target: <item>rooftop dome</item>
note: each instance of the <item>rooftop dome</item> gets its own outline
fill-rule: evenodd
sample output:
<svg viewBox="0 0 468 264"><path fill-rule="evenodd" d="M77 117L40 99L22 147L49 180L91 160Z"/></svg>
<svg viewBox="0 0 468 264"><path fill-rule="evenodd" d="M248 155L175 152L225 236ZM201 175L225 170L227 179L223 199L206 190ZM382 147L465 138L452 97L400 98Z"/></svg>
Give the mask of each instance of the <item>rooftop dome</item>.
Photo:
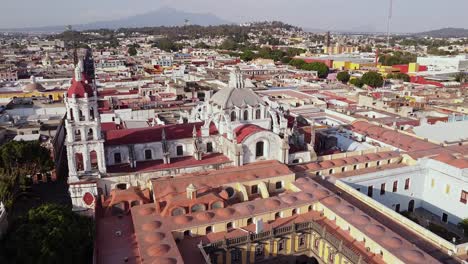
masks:
<svg viewBox="0 0 468 264"><path fill-rule="evenodd" d="M266 203L264 203L267 208L272 209L276 208L281 205L281 202L279 200L275 199L269 199L264 202Z"/></svg>
<svg viewBox="0 0 468 264"><path fill-rule="evenodd" d="M156 243L161 241L165 238L165 234L160 232L158 232L150 234L145 237L145 241L147 241L149 243Z"/></svg>
<svg viewBox="0 0 468 264"><path fill-rule="evenodd" d="M264 105L263 101L254 91L250 89L245 87L245 83L243 79L242 75L239 70L230 73L230 79L228 87L220 90L211 98L209 102L216 105L220 106L224 109L231 108L237 106L237 107L248 106Z"/></svg>
<svg viewBox="0 0 468 264"><path fill-rule="evenodd" d="M354 213L355 212L355 208L353 206L349 205L341 205L337 210L341 213L345 215L349 215Z"/></svg>
<svg viewBox="0 0 468 264"><path fill-rule="evenodd" d="M371 220L367 215L353 215L351 216L350 217L350 221L355 224L358 225L364 225L368 224Z"/></svg>
<svg viewBox="0 0 468 264"><path fill-rule="evenodd" d="M224 218L227 218L233 215L234 215L235 211L233 208L223 208L221 209L217 209L216 211L216 215L220 216Z"/></svg>
<svg viewBox="0 0 468 264"><path fill-rule="evenodd" d="M423 263L425 259L425 257L423 253L417 250L404 250L402 253L403 258L407 260L412 263Z"/></svg>
<svg viewBox="0 0 468 264"><path fill-rule="evenodd" d="M28 84L22 87L22 90L27 93L39 91L37 92L43 92L47 90L41 85L41 84L33 82L33 83Z"/></svg>
<svg viewBox="0 0 468 264"><path fill-rule="evenodd" d="M395 237L387 237L389 238L384 238L382 239L382 243L388 247L393 249L401 247L403 245L403 241L399 238Z"/></svg>
<svg viewBox="0 0 468 264"><path fill-rule="evenodd" d="M192 217L185 215L179 215L174 218L174 222L177 224L184 225L184 224L188 224L192 219Z"/></svg>
<svg viewBox="0 0 468 264"><path fill-rule="evenodd" d="M143 208L139 210L139 214L141 215L145 215L144 216L152 214L155 210L154 208L150 207L145 207L147 208Z"/></svg>
<svg viewBox="0 0 468 264"><path fill-rule="evenodd" d="M243 214L250 214L255 210L255 206L253 205L240 204L236 206L235 205L235 209L239 212Z"/></svg>
<svg viewBox="0 0 468 264"><path fill-rule="evenodd" d="M381 236L385 233L386 229L383 226L374 224L373 225L369 225L365 227L365 230L369 233L373 235L380 236Z"/></svg>
<svg viewBox="0 0 468 264"><path fill-rule="evenodd" d="M142 225L142 230L147 231L153 231L159 229L161 226L162 225L161 222L157 221L153 221L155 222L146 223Z"/></svg>
<svg viewBox="0 0 468 264"><path fill-rule="evenodd" d="M171 248L169 245L165 244L160 244L162 245L156 245L151 247L147 250L147 254L153 257L162 256L168 253Z"/></svg>
<svg viewBox="0 0 468 264"><path fill-rule="evenodd" d="M203 221L207 221L213 218L214 217L214 213L210 212L200 212L195 215L195 216L198 220Z"/></svg>
<svg viewBox="0 0 468 264"><path fill-rule="evenodd" d="M328 197L323 200L323 203L327 204L325 205L333 206L337 205L341 203L341 199L337 197Z"/></svg>

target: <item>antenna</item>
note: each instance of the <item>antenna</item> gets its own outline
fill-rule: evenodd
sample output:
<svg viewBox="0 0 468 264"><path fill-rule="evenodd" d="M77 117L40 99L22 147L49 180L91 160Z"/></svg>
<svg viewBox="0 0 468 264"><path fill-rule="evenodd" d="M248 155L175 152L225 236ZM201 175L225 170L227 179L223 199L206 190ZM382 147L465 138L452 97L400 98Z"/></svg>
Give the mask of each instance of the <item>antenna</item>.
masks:
<svg viewBox="0 0 468 264"><path fill-rule="evenodd" d="M387 48L390 48L390 22L392 17L393 1L394 0L389 0L389 10L387 22Z"/></svg>

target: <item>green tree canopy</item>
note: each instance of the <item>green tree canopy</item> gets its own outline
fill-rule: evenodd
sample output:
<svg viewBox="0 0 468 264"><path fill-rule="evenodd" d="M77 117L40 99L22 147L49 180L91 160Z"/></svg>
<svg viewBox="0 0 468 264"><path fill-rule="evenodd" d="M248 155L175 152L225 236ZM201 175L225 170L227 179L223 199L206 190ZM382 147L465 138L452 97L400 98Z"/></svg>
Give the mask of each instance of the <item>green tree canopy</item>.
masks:
<svg viewBox="0 0 468 264"><path fill-rule="evenodd" d="M342 71L337 74L337 80L343 83L348 83L350 79L350 74L346 71Z"/></svg>
<svg viewBox="0 0 468 264"><path fill-rule="evenodd" d="M317 71L318 73L318 77L321 78L327 78L329 72L329 68L324 63L318 62L314 62L310 63L307 63L302 66L301 69L311 71Z"/></svg>
<svg viewBox="0 0 468 264"><path fill-rule="evenodd" d="M379 62L383 64L385 66L391 66L401 64L408 64L414 62L416 62L417 58L417 56L418 55L407 52L402 52L399 51L391 53L383 54L379 56Z"/></svg>
<svg viewBox="0 0 468 264"><path fill-rule="evenodd" d="M25 217L20 218L12 224L3 242L2 246L9 263L35 263L39 264L60 263L75 263L79 264L92 262L93 243L94 225L92 219L76 214L70 208L51 204L47 204L30 210Z"/></svg>
<svg viewBox="0 0 468 264"><path fill-rule="evenodd" d="M349 83L355 86L355 87L362 88L364 84L361 79L362 78L354 78L350 80Z"/></svg>
<svg viewBox="0 0 468 264"><path fill-rule="evenodd" d="M133 56L137 55L138 52L137 51L136 47L132 45L133 46L131 46L128 48L128 52L129 56Z"/></svg>
<svg viewBox="0 0 468 264"><path fill-rule="evenodd" d="M410 76L404 73L392 73L387 75L387 79L391 79L402 80L406 82L409 82L410 80Z"/></svg>
<svg viewBox="0 0 468 264"><path fill-rule="evenodd" d="M376 72L371 71L364 74L363 75L361 79L363 83L369 86L374 88L383 86L383 78L380 74Z"/></svg>
<svg viewBox="0 0 468 264"><path fill-rule="evenodd" d="M156 47L167 52L176 51L180 49L180 45L178 45L172 40L167 38L163 38L158 40L153 43L153 47Z"/></svg>
<svg viewBox="0 0 468 264"><path fill-rule="evenodd" d="M25 186L29 179L25 176L52 171L54 164L51 158L49 150L41 146L38 141L10 141L0 147L0 199L5 203L7 207L11 207L13 196L19 191L21 186Z"/></svg>
<svg viewBox="0 0 468 264"><path fill-rule="evenodd" d="M256 58L256 54L253 51L249 50L245 50L240 56L241 60L246 61L251 61Z"/></svg>

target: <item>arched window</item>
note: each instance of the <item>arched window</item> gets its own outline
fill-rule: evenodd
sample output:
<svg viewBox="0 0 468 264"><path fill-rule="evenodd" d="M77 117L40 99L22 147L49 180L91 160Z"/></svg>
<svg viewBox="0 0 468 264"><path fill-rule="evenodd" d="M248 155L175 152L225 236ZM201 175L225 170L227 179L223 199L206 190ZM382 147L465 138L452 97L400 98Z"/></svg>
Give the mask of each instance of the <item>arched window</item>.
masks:
<svg viewBox="0 0 468 264"><path fill-rule="evenodd" d="M71 108L70 107L69 114L69 119L72 121L74 121L73 109Z"/></svg>
<svg viewBox="0 0 468 264"><path fill-rule="evenodd" d="M237 121L236 120L237 116L236 118L236 112L234 111L232 112L231 113L231 122Z"/></svg>
<svg viewBox="0 0 468 264"><path fill-rule="evenodd" d="M249 115L248 110L245 110L243 114L243 120L248 120L249 119L248 116Z"/></svg>
<svg viewBox="0 0 468 264"><path fill-rule="evenodd" d="M93 140L93 130L91 127L88 131L87 135L87 139L89 140Z"/></svg>
<svg viewBox="0 0 468 264"><path fill-rule="evenodd" d="M262 141L260 141L256 143L256 155L257 159L259 157L263 157L264 155L264 142Z"/></svg>
<svg viewBox="0 0 468 264"><path fill-rule="evenodd" d="M191 207L191 211L192 213L195 212L205 211L206 209L206 208L204 204L198 204L194 205Z"/></svg>
<svg viewBox="0 0 468 264"><path fill-rule="evenodd" d="M152 151L150 149L146 149L145 152L145 160L152 160Z"/></svg>
<svg viewBox="0 0 468 264"><path fill-rule="evenodd" d="M119 164L123 162L122 161L121 153L119 152L115 153L114 154L114 162L115 164Z"/></svg>
<svg viewBox="0 0 468 264"><path fill-rule="evenodd" d="M216 201L218 202L214 202L211 206L211 209L224 208L224 203L221 201Z"/></svg>
<svg viewBox="0 0 468 264"><path fill-rule="evenodd" d="M98 167L97 152L94 150L90 152L90 156L91 164L92 169L98 169Z"/></svg>
<svg viewBox="0 0 468 264"><path fill-rule="evenodd" d="M94 120L95 116L94 115L94 110L92 106L90 109L90 120Z"/></svg>
<svg viewBox="0 0 468 264"><path fill-rule="evenodd" d="M79 113L79 119L80 121L84 121L84 118L82 110L80 108Z"/></svg>
<svg viewBox="0 0 468 264"><path fill-rule="evenodd" d="M83 155L80 153L75 153L75 162L76 170L79 171L83 171L84 169Z"/></svg>
<svg viewBox="0 0 468 264"><path fill-rule="evenodd" d="M178 208L174 208L171 213L172 216L184 215L186 213L184 208L180 207L176 207Z"/></svg>
<svg viewBox="0 0 468 264"><path fill-rule="evenodd" d="M77 141L81 141L81 132L78 128L76 131L75 129L75 140Z"/></svg>
<svg viewBox="0 0 468 264"><path fill-rule="evenodd" d="M257 108L255 118L258 119L262 118L261 117L261 111L262 110L258 109Z"/></svg>

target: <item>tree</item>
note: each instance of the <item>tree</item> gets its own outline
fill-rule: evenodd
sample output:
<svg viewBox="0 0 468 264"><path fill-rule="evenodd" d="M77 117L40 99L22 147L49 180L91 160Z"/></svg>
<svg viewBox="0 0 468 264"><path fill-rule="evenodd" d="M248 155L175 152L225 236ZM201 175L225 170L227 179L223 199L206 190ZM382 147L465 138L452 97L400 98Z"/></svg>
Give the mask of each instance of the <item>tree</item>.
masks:
<svg viewBox="0 0 468 264"><path fill-rule="evenodd" d="M10 141L0 147L0 200L4 202L7 207L11 207L13 201L13 197L20 191L22 187L28 185L29 181L28 175L34 175L38 173L43 173L51 171L54 167L54 164L51 158L49 150L41 146L41 144L37 141L31 141L27 142L23 141Z"/></svg>
<svg viewBox="0 0 468 264"><path fill-rule="evenodd" d="M238 43L232 38L227 38L227 39L223 41L219 48L225 50L237 50L238 46Z"/></svg>
<svg viewBox="0 0 468 264"><path fill-rule="evenodd" d="M362 88L364 84L361 79L362 78L354 78L350 80L349 83L355 86L355 87Z"/></svg>
<svg viewBox="0 0 468 264"><path fill-rule="evenodd" d="M246 61L250 61L254 59L255 59L256 55L250 50L244 50L242 54L240 56L241 60Z"/></svg>
<svg viewBox="0 0 468 264"><path fill-rule="evenodd" d="M26 216L20 218L13 223L5 237L2 247L6 254L4 254L10 263L36 263L40 264L57 263L92 263L94 225L92 219L87 217L76 214L70 208L53 204L47 204L33 209L29 210Z"/></svg>
<svg viewBox="0 0 468 264"><path fill-rule="evenodd" d="M344 72L339 72L337 75L337 80L343 83L348 83L350 79L350 76L348 72L346 71L342 71Z"/></svg>
<svg viewBox="0 0 468 264"><path fill-rule="evenodd" d="M129 56L133 56L137 55L138 52L137 51L136 47L132 45L133 46L131 46L128 48L128 52Z"/></svg>
<svg viewBox="0 0 468 264"><path fill-rule="evenodd" d="M167 52L176 51L179 49L179 46L174 43L171 39L165 38L164 39L160 39L153 43L153 47L156 47Z"/></svg>
<svg viewBox="0 0 468 264"><path fill-rule="evenodd" d="M307 63L303 60L299 59L293 59L288 63L292 66L297 67L295 68L300 68L305 64Z"/></svg>
<svg viewBox="0 0 468 264"><path fill-rule="evenodd" d="M204 42L200 42L198 43L193 47L200 49L208 49L211 47L209 46Z"/></svg>
<svg viewBox="0 0 468 264"><path fill-rule="evenodd" d="M373 71L371 71L364 74L363 75L361 79L363 83L373 88L380 87L383 85L383 80L382 76L378 73Z"/></svg>
<svg viewBox="0 0 468 264"><path fill-rule="evenodd" d="M327 78L329 72L329 68L324 63L318 62L314 62L310 63L307 63L302 66L301 69L311 71L317 71L318 73L318 77L323 79Z"/></svg>
<svg viewBox="0 0 468 264"><path fill-rule="evenodd" d="M387 79L389 79L402 80L406 82L410 82L411 79L410 76L404 73L391 73L387 75Z"/></svg>

